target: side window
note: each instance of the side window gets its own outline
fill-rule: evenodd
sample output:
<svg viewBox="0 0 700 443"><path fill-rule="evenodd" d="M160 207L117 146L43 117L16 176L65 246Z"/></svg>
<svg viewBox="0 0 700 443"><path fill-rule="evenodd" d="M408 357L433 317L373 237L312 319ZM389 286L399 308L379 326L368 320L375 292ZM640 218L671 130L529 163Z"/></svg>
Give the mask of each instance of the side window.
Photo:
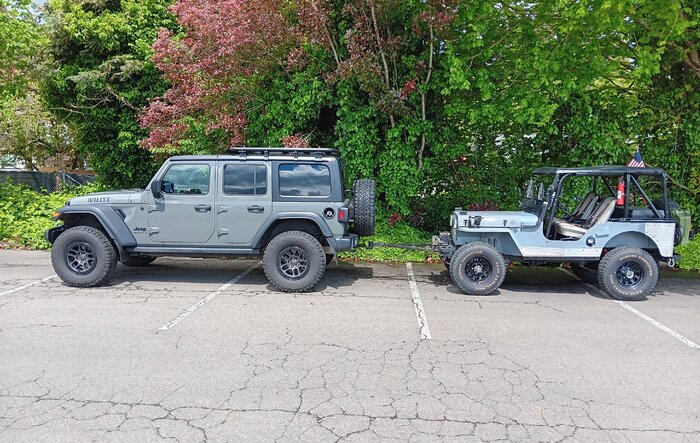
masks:
<svg viewBox="0 0 700 443"><path fill-rule="evenodd" d="M203 195L209 193L210 181L210 168L208 165L194 164L177 164L170 167L162 179L163 183L163 192L170 194L194 194Z"/></svg>
<svg viewBox="0 0 700 443"><path fill-rule="evenodd" d="M224 166L223 191L225 195L263 195L267 194L267 166L263 165L239 164L230 164Z"/></svg>
<svg viewBox="0 0 700 443"><path fill-rule="evenodd" d="M279 191L281 196L312 197L325 197L331 195L331 184L330 171L327 165L309 164L281 164L278 169L279 177Z"/></svg>

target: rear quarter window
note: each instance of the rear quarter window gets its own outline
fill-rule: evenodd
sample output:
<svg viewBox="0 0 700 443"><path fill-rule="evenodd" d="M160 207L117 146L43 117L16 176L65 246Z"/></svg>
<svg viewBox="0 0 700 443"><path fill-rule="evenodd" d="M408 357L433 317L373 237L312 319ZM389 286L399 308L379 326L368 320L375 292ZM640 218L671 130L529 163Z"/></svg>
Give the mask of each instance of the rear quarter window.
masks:
<svg viewBox="0 0 700 443"><path fill-rule="evenodd" d="M280 164L278 169L279 179L279 191L281 196L306 197L328 197L331 193L331 179L329 167L325 165L313 164Z"/></svg>

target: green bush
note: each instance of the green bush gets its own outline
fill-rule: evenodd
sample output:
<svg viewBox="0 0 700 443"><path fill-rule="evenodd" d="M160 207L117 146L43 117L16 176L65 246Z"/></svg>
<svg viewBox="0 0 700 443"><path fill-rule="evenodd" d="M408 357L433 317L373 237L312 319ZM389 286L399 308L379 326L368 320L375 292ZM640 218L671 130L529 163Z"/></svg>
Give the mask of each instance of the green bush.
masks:
<svg viewBox="0 0 700 443"><path fill-rule="evenodd" d="M700 236L692 241L676 248L677 253L681 254L681 259L679 265L680 268L684 269L700 271Z"/></svg>
<svg viewBox="0 0 700 443"><path fill-rule="evenodd" d="M81 186L68 191L49 194L45 194L34 191L24 186L14 184L8 181L0 184L0 241L10 247L26 247L34 249L46 249L51 246L43 239L44 231L61 223L52 221L52 213L58 208L62 207L69 198L97 190L94 185Z"/></svg>

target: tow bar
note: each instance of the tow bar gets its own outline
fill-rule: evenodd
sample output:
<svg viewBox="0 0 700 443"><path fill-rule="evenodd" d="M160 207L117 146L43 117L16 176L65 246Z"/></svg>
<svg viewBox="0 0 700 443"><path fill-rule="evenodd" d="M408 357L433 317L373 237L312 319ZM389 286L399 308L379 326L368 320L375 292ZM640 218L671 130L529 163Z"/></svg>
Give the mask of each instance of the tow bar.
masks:
<svg viewBox="0 0 700 443"><path fill-rule="evenodd" d="M433 248L431 244L423 244L407 243L403 244L399 243L369 242L367 246L368 249L372 249L381 247L390 248L404 249L408 250L427 251L433 251Z"/></svg>

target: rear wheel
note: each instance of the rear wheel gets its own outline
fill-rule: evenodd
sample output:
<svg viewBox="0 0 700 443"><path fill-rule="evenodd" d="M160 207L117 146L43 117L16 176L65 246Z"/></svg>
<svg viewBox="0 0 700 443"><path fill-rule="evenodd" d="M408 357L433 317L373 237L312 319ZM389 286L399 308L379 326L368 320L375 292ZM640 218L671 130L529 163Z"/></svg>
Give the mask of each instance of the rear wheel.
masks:
<svg viewBox="0 0 700 443"><path fill-rule="evenodd" d="M299 231L286 231L277 235L268 243L263 256L264 271L269 281L278 289L285 292L303 292L311 289L323 277L326 267L326 255L319 241L308 233Z"/></svg>
<svg viewBox="0 0 700 443"><path fill-rule="evenodd" d="M598 281L601 287L615 299L627 301L635 301L644 299L655 288L659 275L658 264L648 252L639 248L621 247L608 252L601 260L598 269Z"/></svg>
<svg viewBox="0 0 700 443"><path fill-rule="evenodd" d="M158 257L146 256L131 256L121 262L121 263L127 266L131 266L136 267L145 266L149 264L154 261Z"/></svg>
<svg viewBox="0 0 700 443"><path fill-rule="evenodd" d="M506 263L501 253L489 244L482 242L474 242L463 245L455 252L450 261L449 268L452 279L467 295L489 295L501 286L506 274Z"/></svg>
<svg viewBox="0 0 700 443"><path fill-rule="evenodd" d="M101 285L107 281L117 266L118 258L115 248L105 234L99 229L89 226L77 226L68 229L59 236L54 243L51 253L52 264L57 275L69 286L80 287L89 287Z"/></svg>

